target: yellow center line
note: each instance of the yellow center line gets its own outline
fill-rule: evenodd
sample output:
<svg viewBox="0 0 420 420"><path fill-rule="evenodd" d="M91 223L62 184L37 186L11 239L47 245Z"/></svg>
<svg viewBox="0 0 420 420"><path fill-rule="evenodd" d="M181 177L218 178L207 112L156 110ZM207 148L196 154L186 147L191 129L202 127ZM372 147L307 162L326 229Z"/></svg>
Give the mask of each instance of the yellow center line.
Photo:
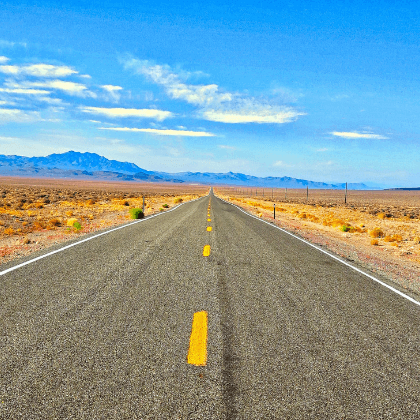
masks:
<svg viewBox="0 0 420 420"><path fill-rule="evenodd" d="M209 222L211 222L211 219L209 218L206 220Z"/></svg>
<svg viewBox="0 0 420 420"><path fill-rule="evenodd" d="M207 227L207 231L212 231L212 227L208 226L210 227Z"/></svg>
<svg viewBox="0 0 420 420"><path fill-rule="evenodd" d="M210 245L205 245L203 251L203 256L207 257L208 256L210 255Z"/></svg>
<svg viewBox="0 0 420 420"><path fill-rule="evenodd" d="M205 366L207 359L207 341L208 319L207 311L195 312L193 318L192 329L190 339L189 350L187 360L188 364L192 364L198 366Z"/></svg>

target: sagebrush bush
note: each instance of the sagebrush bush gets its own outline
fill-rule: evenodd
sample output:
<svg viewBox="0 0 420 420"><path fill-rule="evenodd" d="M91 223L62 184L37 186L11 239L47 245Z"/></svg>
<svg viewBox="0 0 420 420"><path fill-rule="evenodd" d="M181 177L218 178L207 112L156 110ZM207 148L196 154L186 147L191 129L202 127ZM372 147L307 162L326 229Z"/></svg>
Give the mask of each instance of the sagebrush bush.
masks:
<svg viewBox="0 0 420 420"><path fill-rule="evenodd" d="M372 239L370 243L372 244L370 245L374 245L377 246L379 243L380 242L376 239Z"/></svg>
<svg viewBox="0 0 420 420"><path fill-rule="evenodd" d="M385 236L383 232L379 227L375 227L373 230L369 230L368 232L371 237L376 238L382 237Z"/></svg>
<svg viewBox="0 0 420 420"><path fill-rule="evenodd" d="M180 203L184 200L183 199L179 197L174 199L174 203Z"/></svg>
<svg viewBox="0 0 420 420"><path fill-rule="evenodd" d="M163 208L169 208L169 205L165 203L165 204L162 205Z"/></svg>
<svg viewBox="0 0 420 420"><path fill-rule="evenodd" d="M130 217L133 219L140 219L144 217L144 214L142 209L138 208L133 208L129 210Z"/></svg>

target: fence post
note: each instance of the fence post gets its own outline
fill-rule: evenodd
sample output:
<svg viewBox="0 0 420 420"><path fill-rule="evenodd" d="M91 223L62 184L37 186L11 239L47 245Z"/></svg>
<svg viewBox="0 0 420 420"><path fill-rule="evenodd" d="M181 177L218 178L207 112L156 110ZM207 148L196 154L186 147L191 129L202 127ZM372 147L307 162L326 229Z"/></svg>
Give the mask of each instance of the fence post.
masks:
<svg viewBox="0 0 420 420"><path fill-rule="evenodd" d="M143 211L143 215L145 212L145 198L143 194L143 205L142 209Z"/></svg>
<svg viewBox="0 0 420 420"><path fill-rule="evenodd" d="M287 186L285 189L285 200L287 200Z"/></svg>
<svg viewBox="0 0 420 420"><path fill-rule="evenodd" d="M275 202L274 205L274 219L276 218L275 215L276 217L275 206Z"/></svg>
<svg viewBox="0 0 420 420"><path fill-rule="evenodd" d="M347 183L346 181L345 194L345 205L347 202Z"/></svg>

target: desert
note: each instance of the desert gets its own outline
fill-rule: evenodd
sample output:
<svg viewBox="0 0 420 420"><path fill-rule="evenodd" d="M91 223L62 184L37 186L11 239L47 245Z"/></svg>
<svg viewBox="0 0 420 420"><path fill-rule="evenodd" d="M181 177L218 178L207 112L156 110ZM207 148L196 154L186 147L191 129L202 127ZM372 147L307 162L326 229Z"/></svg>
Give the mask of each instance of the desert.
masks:
<svg viewBox="0 0 420 420"><path fill-rule="evenodd" d="M180 203L191 200L206 194L208 190L206 186L145 183L84 181L29 178L5 177L0 179L0 263L3 264L16 258L28 255L35 251L96 231L129 222L130 218L129 209L142 208L144 196L145 202L145 216L168 210Z"/></svg>
<svg viewBox="0 0 420 420"><path fill-rule="evenodd" d="M346 198L344 191L330 190L278 189L221 187L214 188L217 195L255 215L280 226L336 254L349 261L354 262L381 277L388 282L394 284L410 293L420 294L420 190L389 190L365 191L349 190ZM274 203L276 207L276 219L274 219Z"/></svg>

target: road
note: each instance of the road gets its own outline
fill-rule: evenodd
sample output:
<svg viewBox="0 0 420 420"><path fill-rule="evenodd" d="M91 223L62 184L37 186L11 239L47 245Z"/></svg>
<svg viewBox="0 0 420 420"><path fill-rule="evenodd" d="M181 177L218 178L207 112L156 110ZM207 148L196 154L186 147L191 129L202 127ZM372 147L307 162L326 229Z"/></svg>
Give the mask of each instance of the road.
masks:
<svg viewBox="0 0 420 420"><path fill-rule="evenodd" d="M0 419L420 419L420 307L290 235L247 215L211 194L169 212L128 226L74 246L6 273L0 276ZM199 312L209 322L198 330L207 334L200 344L204 363L191 364L193 318ZM26 260L1 265L0 272Z"/></svg>

